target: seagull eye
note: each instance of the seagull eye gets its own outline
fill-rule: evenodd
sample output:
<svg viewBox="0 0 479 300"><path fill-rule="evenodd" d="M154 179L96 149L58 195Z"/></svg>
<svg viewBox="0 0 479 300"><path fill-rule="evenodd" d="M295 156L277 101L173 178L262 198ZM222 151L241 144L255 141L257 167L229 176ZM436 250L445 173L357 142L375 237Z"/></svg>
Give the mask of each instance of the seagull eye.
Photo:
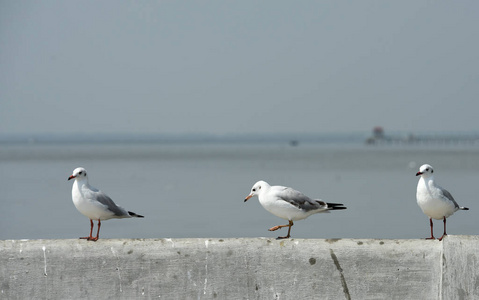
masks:
<svg viewBox="0 0 479 300"><path fill-rule="evenodd" d="M251 190L254 192L257 190L254 188Z"/></svg>

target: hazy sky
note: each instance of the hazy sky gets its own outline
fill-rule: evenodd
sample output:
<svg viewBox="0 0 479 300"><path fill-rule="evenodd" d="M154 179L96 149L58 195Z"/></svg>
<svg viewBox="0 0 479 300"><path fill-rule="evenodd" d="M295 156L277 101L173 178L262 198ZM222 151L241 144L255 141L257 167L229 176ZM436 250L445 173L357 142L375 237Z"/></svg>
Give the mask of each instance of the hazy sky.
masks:
<svg viewBox="0 0 479 300"><path fill-rule="evenodd" d="M479 1L244 1L14 1L0 0L0 133L191 133L306 132L310 133L370 131L374 125L382 125L388 130L419 132L479 131Z"/></svg>

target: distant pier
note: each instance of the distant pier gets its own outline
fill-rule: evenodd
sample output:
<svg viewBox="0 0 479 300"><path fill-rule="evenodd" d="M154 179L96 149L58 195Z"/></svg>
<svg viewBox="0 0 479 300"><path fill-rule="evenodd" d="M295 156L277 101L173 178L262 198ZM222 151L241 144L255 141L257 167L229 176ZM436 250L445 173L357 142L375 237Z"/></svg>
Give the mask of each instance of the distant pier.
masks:
<svg viewBox="0 0 479 300"><path fill-rule="evenodd" d="M479 134L472 134L468 135L462 134L448 134L440 135L442 134L428 135L417 135L413 134L403 135L386 135L382 127L375 127L373 130L372 136L366 139L365 143L369 145L384 145L395 144L399 145L418 144L422 144L427 145L431 144L444 145L461 145L465 144L472 145L479 145Z"/></svg>

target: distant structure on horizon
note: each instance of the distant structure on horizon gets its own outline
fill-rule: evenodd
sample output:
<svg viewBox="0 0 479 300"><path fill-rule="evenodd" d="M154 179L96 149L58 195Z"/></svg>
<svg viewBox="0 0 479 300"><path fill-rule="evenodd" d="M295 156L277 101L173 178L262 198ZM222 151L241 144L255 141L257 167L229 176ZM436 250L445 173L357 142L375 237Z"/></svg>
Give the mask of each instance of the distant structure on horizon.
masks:
<svg viewBox="0 0 479 300"><path fill-rule="evenodd" d="M369 145L396 144L479 144L479 134L469 135L458 134L430 135L425 135L417 136L411 133L405 136L401 135L385 135L383 127L379 126L375 126L372 131L372 136L366 139L365 143Z"/></svg>

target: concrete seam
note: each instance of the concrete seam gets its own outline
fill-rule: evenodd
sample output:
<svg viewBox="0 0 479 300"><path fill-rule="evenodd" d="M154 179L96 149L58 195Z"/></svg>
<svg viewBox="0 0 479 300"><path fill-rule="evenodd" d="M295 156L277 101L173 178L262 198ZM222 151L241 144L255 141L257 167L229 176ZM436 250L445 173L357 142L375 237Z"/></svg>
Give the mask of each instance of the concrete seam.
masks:
<svg viewBox="0 0 479 300"><path fill-rule="evenodd" d="M340 265L337 257L333 251L334 250L330 249L330 254L333 261L340 274L341 282L343 289L343 291L347 300L351 300L351 298L347 284L343 273L343 270Z"/></svg>
<svg viewBox="0 0 479 300"><path fill-rule="evenodd" d="M440 258L440 273L439 292L439 300L442 300L443 298L443 281L445 268L444 266L445 262L444 257L444 249L447 238L445 239L443 239L441 247Z"/></svg>

